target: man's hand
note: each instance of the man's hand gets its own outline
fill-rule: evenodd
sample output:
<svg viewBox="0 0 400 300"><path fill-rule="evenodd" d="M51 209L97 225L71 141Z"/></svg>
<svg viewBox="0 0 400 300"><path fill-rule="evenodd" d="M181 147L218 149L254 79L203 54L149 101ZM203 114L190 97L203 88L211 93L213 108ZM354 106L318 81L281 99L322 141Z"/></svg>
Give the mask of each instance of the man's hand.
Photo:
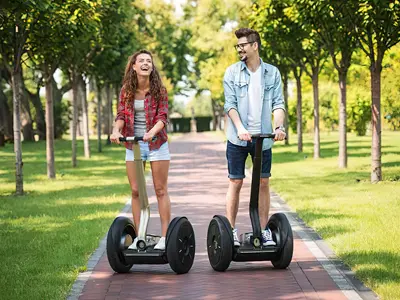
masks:
<svg viewBox="0 0 400 300"><path fill-rule="evenodd" d="M275 137L274 140L277 141L281 141L285 139L286 138L286 134L283 130L279 129L276 129L274 133L275 133Z"/></svg>
<svg viewBox="0 0 400 300"><path fill-rule="evenodd" d="M247 141L251 141L251 134L244 128L242 128L238 130L238 136L240 140Z"/></svg>
<svg viewBox="0 0 400 300"><path fill-rule="evenodd" d="M144 134L143 139L144 142L148 142L152 141L153 137L154 137L154 133L150 130L150 131Z"/></svg>

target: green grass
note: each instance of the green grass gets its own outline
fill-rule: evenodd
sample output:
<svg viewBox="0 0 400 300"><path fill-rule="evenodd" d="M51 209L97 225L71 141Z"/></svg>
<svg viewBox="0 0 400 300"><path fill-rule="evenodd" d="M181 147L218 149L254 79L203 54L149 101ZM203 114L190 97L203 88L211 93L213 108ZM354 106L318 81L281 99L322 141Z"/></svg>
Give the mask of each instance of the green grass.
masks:
<svg viewBox="0 0 400 300"><path fill-rule="evenodd" d="M46 161L45 142L23 143L23 168L25 196L19 197L13 196L15 189L15 177L13 145L7 144L5 148L0 148L0 238L1 242L0 251L1 262L0 267L0 284L1 298L14 299L65 299L78 273L85 270L88 258L98 245L112 221L126 202L130 192L123 161L125 156L124 148L116 146L103 146L103 153L97 153L97 141L91 140L92 157L88 160L83 157L83 141L78 141L78 168L71 168L71 141L62 140L55 142L56 180L48 180L46 174Z"/></svg>
<svg viewBox="0 0 400 300"><path fill-rule="evenodd" d="M279 142L274 145L271 184L274 191L278 192L309 226L315 229L328 243L339 257L355 271L357 277L384 299L400 299L400 132L383 132L382 145L383 181L377 184L370 184L371 156L371 137L358 137L349 133L348 140L348 169L338 169L338 133L321 134L321 159L313 160L313 144L311 135L304 135L304 153L297 153L297 136L290 136L291 146L286 146Z"/></svg>

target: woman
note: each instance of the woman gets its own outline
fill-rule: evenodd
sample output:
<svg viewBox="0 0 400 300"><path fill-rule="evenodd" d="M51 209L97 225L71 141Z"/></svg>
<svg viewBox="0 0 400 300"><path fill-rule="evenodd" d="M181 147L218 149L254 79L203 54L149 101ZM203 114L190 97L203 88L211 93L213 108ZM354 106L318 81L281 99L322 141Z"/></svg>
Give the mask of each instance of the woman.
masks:
<svg viewBox="0 0 400 300"><path fill-rule="evenodd" d="M120 144L119 137L126 136L143 136L143 142L139 141L143 162L150 161L155 192L157 198L162 230L161 238L154 249L165 250L165 238L170 220L170 200L167 189L167 184L170 156L168 144L168 139L165 127L167 123L168 105L168 99L167 92L155 67L151 53L143 49L133 54L129 59L125 71L123 86L121 90L116 120L110 140L114 143ZM140 223L140 205L132 147L132 143L125 143L126 151L126 170L132 192L132 210L134 222L137 229ZM137 238L135 240L129 249L136 249Z"/></svg>

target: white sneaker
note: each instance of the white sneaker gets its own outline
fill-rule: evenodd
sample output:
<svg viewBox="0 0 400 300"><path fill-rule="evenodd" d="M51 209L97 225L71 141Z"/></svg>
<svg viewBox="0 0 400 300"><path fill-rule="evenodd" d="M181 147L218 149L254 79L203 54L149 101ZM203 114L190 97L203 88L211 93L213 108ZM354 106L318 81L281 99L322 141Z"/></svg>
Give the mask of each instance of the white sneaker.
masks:
<svg viewBox="0 0 400 300"><path fill-rule="evenodd" d="M266 230L262 230L262 236L263 246L274 246L276 245L275 241L273 241L272 237L272 233L268 227Z"/></svg>
<svg viewBox="0 0 400 300"><path fill-rule="evenodd" d="M137 245L138 237L136 237L133 242L128 248L129 249L133 250L137 250Z"/></svg>
<svg viewBox="0 0 400 300"><path fill-rule="evenodd" d="M154 246L154 250L165 250L165 237L161 237L157 244Z"/></svg>
<svg viewBox="0 0 400 300"><path fill-rule="evenodd" d="M240 247L240 244L238 236L237 229L235 228L231 231L233 232L234 246L236 247Z"/></svg>

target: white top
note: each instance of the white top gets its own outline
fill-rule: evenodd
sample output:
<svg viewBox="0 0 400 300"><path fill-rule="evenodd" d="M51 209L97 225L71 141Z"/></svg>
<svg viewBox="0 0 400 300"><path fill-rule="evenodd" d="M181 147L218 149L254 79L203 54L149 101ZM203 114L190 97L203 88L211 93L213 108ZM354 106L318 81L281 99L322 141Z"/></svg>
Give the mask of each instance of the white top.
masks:
<svg viewBox="0 0 400 300"><path fill-rule="evenodd" d="M250 80L248 90L249 101L248 102L249 107L248 108L248 127L247 129L250 134L261 134L261 115L262 111L261 90L261 67L260 65L254 73L249 70L250 76Z"/></svg>
<svg viewBox="0 0 400 300"><path fill-rule="evenodd" d="M135 113L134 118L134 135L137 136L143 136L146 132L146 117L144 107L144 100L139 100L135 99L134 104L134 109Z"/></svg>

